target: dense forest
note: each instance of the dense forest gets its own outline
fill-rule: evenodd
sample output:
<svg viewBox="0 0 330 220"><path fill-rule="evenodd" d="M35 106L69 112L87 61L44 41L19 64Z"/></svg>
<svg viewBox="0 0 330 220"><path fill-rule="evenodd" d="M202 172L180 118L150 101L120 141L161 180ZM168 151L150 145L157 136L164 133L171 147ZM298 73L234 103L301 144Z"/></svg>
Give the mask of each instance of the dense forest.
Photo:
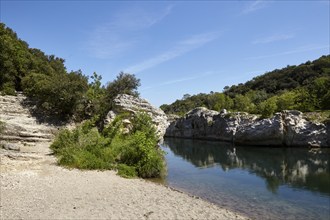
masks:
<svg viewBox="0 0 330 220"><path fill-rule="evenodd" d="M323 56L316 60L295 66L288 66L282 69L272 71L264 74L242 84L224 87L223 92L211 92L208 94L202 93L195 95L185 94L181 100L177 100L173 103L169 105L165 104L160 107L168 114L173 114L182 115L194 108L203 106L213 110L219 111L222 109L260 114L264 117L269 117L275 112L283 110L296 109L305 112L320 110L330 110L330 55Z"/></svg>
<svg viewBox="0 0 330 220"><path fill-rule="evenodd" d="M47 55L39 49L32 48L24 41L18 38L16 33L2 23L0 23L0 91L2 94L15 95L16 91L20 91L37 102L39 108L46 115L54 115L64 120L71 119L78 121L97 115L104 116L111 108L111 104L114 97L120 93L124 93L138 96L137 88L140 86L140 80L131 74L125 73L119 73L116 79L104 86L101 85L101 76L95 73L90 77L86 76L80 70L68 72L64 64L65 60L52 55Z"/></svg>

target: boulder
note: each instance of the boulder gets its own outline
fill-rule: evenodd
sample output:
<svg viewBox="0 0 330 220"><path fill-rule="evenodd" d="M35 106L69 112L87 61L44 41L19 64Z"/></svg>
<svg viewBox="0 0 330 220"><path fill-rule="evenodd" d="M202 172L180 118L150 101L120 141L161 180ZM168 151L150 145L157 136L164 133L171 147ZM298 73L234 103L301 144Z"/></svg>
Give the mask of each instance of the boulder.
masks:
<svg viewBox="0 0 330 220"><path fill-rule="evenodd" d="M232 141L236 131L237 126L241 123L246 123L250 120L250 116L246 113L242 113L238 112L231 115L229 113L225 112L220 113L216 111L210 110L204 107L199 107L194 109L187 113L184 117L172 122L166 131L166 136L171 137L179 137L190 138L207 139L227 141Z"/></svg>
<svg viewBox="0 0 330 220"><path fill-rule="evenodd" d="M114 100L114 105L112 110L108 113L106 118L105 119L105 124L107 124L111 122L116 116L117 115L121 113L130 113L134 114L138 112L144 112L148 114L151 118L156 127L157 133L160 138L163 138L164 135L167 127L168 127L169 123L167 122L167 118L165 113L162 110L151 105L147 100L129 95L125 94L119 94Z"/></svg>
<svg viewBox="0 0 330 220"><path fill-rule="evenodd" d="M175 137L198 138L203 138L207 133L211 133L208 131L208 127L212 126L213 122L213 116L218 114L218 112L210 110L204 107L199 107L192 110L185 115L185 117L181 118L178 119L172 122L166 130L166 135L168 136Z"/></svg>
<svg viewBox="0 0 330 220"><path fill-rule="evenodd" d="M282 117L281 113L277 113L275 116L269 119L255 120L249 123L239 125L235 134L234 143L240 145L256 145L271 146L275 146L273 145L279 146L283 144L283 128Z"/></svg>

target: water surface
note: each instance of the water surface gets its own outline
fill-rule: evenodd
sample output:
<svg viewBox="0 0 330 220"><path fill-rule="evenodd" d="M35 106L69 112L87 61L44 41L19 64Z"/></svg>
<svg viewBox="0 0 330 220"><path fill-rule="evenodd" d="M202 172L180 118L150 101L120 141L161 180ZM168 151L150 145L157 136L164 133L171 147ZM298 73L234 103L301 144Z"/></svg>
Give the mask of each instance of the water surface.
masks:
<svg viewBox="0 0 330 220"><path fill-rule="evenodd" d="M222 206L256 219L330 219L330 166L329 161L330 149L286 148L252 147L235 147L228 143L207 141L166 138L162 147L166 154L168 174L165 180L166 184L180 190L200 197Z"/></svg>

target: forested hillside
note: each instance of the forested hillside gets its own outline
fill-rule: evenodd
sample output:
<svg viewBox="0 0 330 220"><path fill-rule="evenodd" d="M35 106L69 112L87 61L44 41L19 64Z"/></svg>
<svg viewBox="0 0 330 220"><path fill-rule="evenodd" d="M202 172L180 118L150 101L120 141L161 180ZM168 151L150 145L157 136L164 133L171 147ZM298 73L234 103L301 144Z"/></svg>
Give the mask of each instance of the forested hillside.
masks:
<svg viewBox="0 0 330 220"><path fill-rule="evenodd" d="M47 55L39 49L32 48L24 41L18 38L17 34L3 23L0 23L0 94L15 95L17 91L21 91L29 97L37 101L39 109L47 115L56 115L63 119L73 118L77 121L97 115L104 115L111 107L111 102L116 95L120 93L124 93L138 96L137 89L140 84L140 80L133 75L121 72L113 82L109 82L105 87L101 85L101 76L95 73L91 77L91 82L88 81L89 77L83 74L80 70L68 72L64 64L65 60L52 55Z"/></svg>
<svg viewBox="0 0 330 220"><path fill-rule="evenodd" d="M296 109L305 112L319 110L330 110L330 55L323 56L316 60L295 66L288 66L279 70L277 69L254 78L246 83L232 86L226 86L222 92L212 92L208 94L201 93L196 95L185 94L181 100L177 100L173 103L169 105L164 104L160 107L167 113L182 115L193 108L203 106L218 111L222 109L228 109L234 111L243 111L253 113L261 114L265 117L271 116L274 112L289 109Z"/></svg>

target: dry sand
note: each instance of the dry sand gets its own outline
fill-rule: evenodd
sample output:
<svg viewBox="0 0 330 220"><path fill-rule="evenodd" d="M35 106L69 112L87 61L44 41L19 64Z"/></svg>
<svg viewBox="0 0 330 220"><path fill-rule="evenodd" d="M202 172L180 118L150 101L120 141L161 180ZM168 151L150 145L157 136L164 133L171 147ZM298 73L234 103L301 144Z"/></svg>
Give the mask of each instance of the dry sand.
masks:
<svg viewBox="0 0 330 220"><path fill-rule="evenodd" d="M139 179L127 179L117 176L114 171L91 171L69 170L56 165L56 159L45 152L34 153L27 150L23 153L15 153L0 149L1 165L0 169L1 187L0 219L247 219L239 215L198 198L173 190L165 186Z"/></svg>

